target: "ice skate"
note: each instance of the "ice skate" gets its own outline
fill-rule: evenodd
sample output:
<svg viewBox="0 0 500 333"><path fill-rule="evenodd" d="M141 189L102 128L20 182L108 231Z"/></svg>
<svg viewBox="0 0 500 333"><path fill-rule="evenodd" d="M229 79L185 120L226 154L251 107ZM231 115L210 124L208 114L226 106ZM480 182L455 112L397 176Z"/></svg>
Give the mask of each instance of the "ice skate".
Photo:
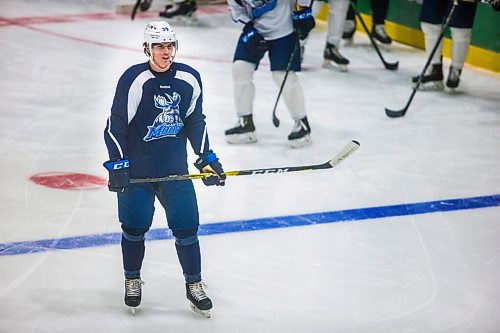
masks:
<svg viewBox="0 0 500 333"><path fill-rule="evenodd" d="M144 282L139 278L135 279L125 279L125 295L124 300L126 305L130 308L132 315L135 315L136 311L141 302L142 290L142 285Z"/></svg>
<svg viewBox="0 0 500 333"><path fill-rule="evenodd" d="M195 13L197 8L195 0L187 0L182 2L178 3L171 4L166 6L165 10L159 13L160 16L170 19L171 22L181 23L185 25L195 25L197 21Z"/></svg>
<svg viewBox="0 0 500 333"><path fill-rule="evenodd" d="M444 90L443 79L442 64L432 64L431 71L423 75L421 79L421 83L419 89L422 90ZM414 76L411 81L415 84L419 81L419 76Z"/></svg>
<svg viewBox="0 0 500 333"><path fill-rule="evenodd" d="M450 66L449 73L446 83L446 86L449 88L454 89L458 87L460 81L461 69L453 66Z"/></svg>
<svg viewBox="0 0 500 333"><path fill-rule="evenodd" d="M307 117L305 117L296 121L291 133L288 135L288 139L291 144L293 148L298 148L303 147L312 143L312 140L310 136L311 130L308 122Z"/></svg>
<svg viewBox="0 0 500 333"><path fill-rule="evenodd" d="M343 31L342 38L344 41L344 45L349 45L353 43L353 40L356 29L356 21L354 20L346 20Z"/></svg>
<svg viewBox="0 0 500 333"><path fill-rule="evenodd" d="M228 143L237 144L253 143L257 141L257 138L255 134L255 127L253 122L252 115L245 115L247 116L240 117L238 122L234 127L229 129L225 131L226 139Z"/></svg>
<svg viewBox="0 0 500 333"><path fill-rule="evenodd" d="M392 43L392 40L388 35L385 29L385 25L383 24L377 24L372 27L372 29L371 34L374 39L380 43L384 45L388 45Z"/></svg>
<svg viewBox="0 0 500 333"><path fill-rule="evenodd" d="M337 47L333 44L327 43L325 47L323 55L324 61L322 67L332 69L337 69L344 72L347 71L347 65L349 64L349 60L342 56L339 51Z"/></svg>
<svg viewBox="0 0 500 333"><path fill-rule="evenodd" d="M204 290L203 285L204 285L202 281L197 281L199 282L186 283L186 297L190 302L190 306L193 311L198 314L206 318L210 318L210 311L212 307L212 303L210 299L206 294Z"/></svg>

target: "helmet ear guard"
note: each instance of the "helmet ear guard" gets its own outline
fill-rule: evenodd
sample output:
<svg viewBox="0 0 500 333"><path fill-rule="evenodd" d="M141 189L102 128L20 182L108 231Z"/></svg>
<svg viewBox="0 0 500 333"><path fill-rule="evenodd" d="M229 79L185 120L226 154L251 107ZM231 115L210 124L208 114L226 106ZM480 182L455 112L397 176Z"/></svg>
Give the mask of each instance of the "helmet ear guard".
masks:
<svg viewBox="0 0 500 333"><path fill-rule="evenodd" d="M150 58L152 54L151 55L150 45L149 47L148 43L144 42L142 45L143 47L143 51L145 55L149 58Z"/></svg>

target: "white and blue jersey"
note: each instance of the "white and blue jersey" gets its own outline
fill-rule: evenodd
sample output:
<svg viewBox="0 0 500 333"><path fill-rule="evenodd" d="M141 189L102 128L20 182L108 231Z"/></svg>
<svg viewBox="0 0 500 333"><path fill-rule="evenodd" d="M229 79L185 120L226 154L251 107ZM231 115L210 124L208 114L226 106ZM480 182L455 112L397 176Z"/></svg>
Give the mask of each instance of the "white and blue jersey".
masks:
<svg viewBox="0 0 500 333"><path fill-rule="evenodd" d="M107 121L104 133L104 137L110 160L119 159L128 159L130 163L130 174L132 178L162 177L174 174L183 174L188 173L187 155L187 140L189 140L194 151L197 155L208 152L209 148L205 119L202 109L203 96L201 79L199 73L188 65L174 62L168 71L161 73L153 71L148 62L135 65L126 70L119 80L117 86L111 110L111 114Z"/></svg>
<svg viewBox="0 0 500 333"><path fill-rule="evenodd" d="M292 15L295 1L289 0L242 0L237 2L236 0L228 0L228 5L233 21L245 24L253 20L255 29L263 36L266 41L275 40L291 34L293 32Z"/></svg>
<svg viewBox="0 0 500 333"><path fill-rule="evenodd" d="M307 7L311 5L312 0L228 0L228 7L234 22L239 22L245 24L252 20L255 28L263 37L267 41L275 40L290 35L293 31L292 15L295 5Z"/></svg>

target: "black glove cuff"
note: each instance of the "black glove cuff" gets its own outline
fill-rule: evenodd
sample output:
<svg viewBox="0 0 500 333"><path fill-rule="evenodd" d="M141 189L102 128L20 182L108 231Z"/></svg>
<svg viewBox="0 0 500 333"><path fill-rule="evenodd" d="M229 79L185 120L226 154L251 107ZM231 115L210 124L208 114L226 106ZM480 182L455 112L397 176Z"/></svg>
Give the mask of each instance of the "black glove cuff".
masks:
<svg viewBox="0 0 500 333"><path fill-rule="evenodd" d="M199 158L195 161L194 166L200 171L205 167L216 161L218 161L218 157L216 155L212 150L209 150L209 151L199 156Z"/></svg>
<svg viewBox="0 0 500 333"><path fill-rule="evenodd" d="M244 31L245 33L253 29L254 28L254 24L253 21L250 21L246 23L243 29L243 33Z"/></svg>

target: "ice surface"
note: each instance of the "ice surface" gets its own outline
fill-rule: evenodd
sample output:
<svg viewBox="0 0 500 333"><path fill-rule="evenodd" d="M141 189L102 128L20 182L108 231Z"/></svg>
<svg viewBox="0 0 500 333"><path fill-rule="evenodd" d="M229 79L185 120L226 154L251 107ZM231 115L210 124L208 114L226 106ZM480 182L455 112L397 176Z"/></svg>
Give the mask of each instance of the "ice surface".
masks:
<svg viewBox="0 0 500 333"><path fill-rule="evenodd" d="M49 172L72 172L107 177L101 163L108 158L102 136L118 77L128 66L145 60L141 47L143 26L154 14L140 16L134 21L113 14L115 1L2 0L0 20L0 171L3 176L0 192L0 279L0 332L226 332L498 332L500 300L500 207L500 75L476 68L465 67L458 92L418 92L405 118L388 119L383 107L402 108L411 92L410 77L419 73L425 61L425 52L395 43L384 55L388 61L400 60L399 71L385 71L365 35L356 33L354 45L341 50L351 62L347 74L321 68L325 31L321 24L312 34L306 48L304 71L298 75L305 90L308 117L312 128L313 146L292 150L285 139L293 125L282 100L278 106L279 128L272 126L271 113L278 90L271 78L266 58L254 76L257 88L254 115L259 142L241 147L226 143L222 132L236 122L232 92L231 59L239 29L224 11L199 11L200 27L174 25L180 45L177 61L186 62L201 71L204 87L204 104L211 142L226 170L315 164L327 161L352 138L361 142L361 149L333 170L229 178L224 188L209 188L196 181L201 220L209 234L201 237L203 272L214 307L210 320L193 315L184 296L183 278L169 234L148 241L143 271L145 284L142 308L133 318L123 304L123 280L120 248L114 237L119 234L115 197L105 189L67 191L44 187L28 181L31 175ZM49 241L48 251L13 255L8 248L33 248L29 241ZM152 227L161 235L167 225L159 208ZM230 232L231 221L245 229L257 229L250 232ZM53 250L62 239L69 243L67 250ZM112 238L109 245L94 246L107 235ZM301 220L300 226L288 227Z"/></svg>

